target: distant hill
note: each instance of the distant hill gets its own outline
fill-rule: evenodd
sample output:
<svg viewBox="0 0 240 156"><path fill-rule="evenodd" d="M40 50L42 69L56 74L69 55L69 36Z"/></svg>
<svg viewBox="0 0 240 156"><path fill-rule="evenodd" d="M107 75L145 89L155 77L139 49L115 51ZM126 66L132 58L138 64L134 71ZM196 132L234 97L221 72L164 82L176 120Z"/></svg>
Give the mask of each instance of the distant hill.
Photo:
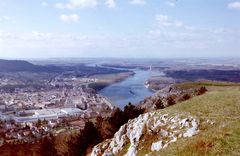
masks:
<svg viewBox="0 0 240 156"><path fill-rule="evenodd" d="M60 72L61 70L62 69L55 66L45 66L35 65L30 63L26 61L18 60L0 60L0 72Z"/></svg>
<svg viewBox="0 0 240 156"><path fill-rule="evenodd" d="M45 65L47 66L39 65L35 65L26 61L20 60L1 60L0 58L0 72L38 72L57 73L63 73L66 75L84 76L88 76L100 74L111 74L115 73L128 72L127 70L120 70L108 68L100 67L93 67L85 66L84 64L68 65L63 65L59 66L53 65Z"/></svg>
<svg viewBox="0 0 240 156"><path fill-rule="evenodd" d="M182 79L191 81L195 81L200 79L221 81L236 82L240 82L240 71L238 70L215 70L212 69L208 70L203 70L199 69L201 70L178 70L166 71L165 73L167 77L171 77L177 79Z"/></svg>

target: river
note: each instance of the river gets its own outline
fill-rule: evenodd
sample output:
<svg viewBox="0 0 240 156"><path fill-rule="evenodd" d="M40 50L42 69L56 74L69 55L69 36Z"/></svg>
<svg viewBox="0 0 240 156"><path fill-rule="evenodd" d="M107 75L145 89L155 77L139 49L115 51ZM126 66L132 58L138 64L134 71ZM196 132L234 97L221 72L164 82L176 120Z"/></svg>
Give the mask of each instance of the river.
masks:
<svg viewBox="0 0 240 156"><path fill-rule="evenodd" d="M138 103L139 102L149 96L153 95L154 92L148 89L144 86L144 84L148 78L150 78L152 76L157 76L164 75L163 73L158 71L142 70L138 69L134 69L135 75L128 78L120 82L115 83L109 86L108 86L100 91L98 92L102 95L108 98L112 103L112 104L122 108L130 102L134 104Z"/></svg>

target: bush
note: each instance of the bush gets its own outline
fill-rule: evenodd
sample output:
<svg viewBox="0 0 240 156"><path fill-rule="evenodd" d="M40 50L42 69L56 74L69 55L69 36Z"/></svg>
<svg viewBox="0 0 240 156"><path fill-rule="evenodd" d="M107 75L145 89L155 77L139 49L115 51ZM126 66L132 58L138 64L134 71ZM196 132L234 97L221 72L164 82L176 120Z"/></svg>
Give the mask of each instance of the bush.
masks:
<svg viewBox="0 0 240 156"><path fill-rule="evenodd" d="M167 104L170 106L176 104L175 100L171 97L168 97L167 100Z"/></svg>
<svg viewBox="0 0 240 156"><path fill-rule="evenodd" d="M128 122L129 119L132 119L138 117L139 115L144 113L144 109L138 108L130 103L124 107L124 111L123 111L118 108L115 110L111 117L108 118L107 121L111 126L111 130L110 130L113 134L118 131L120 127L124 124Z"/></svg>
<svg viewBox="0 0 240 156"><path fill-rule="evenodd" d="M159 99L161 98L157 99L154 103L156 109L164 109L165 107L161 99Z"/></svg>
<svg viewBox="0 0 240 156"><path fill-rule="evenodd" d="M84 129L80 130L79 134L76 136L71 138L68 142L68 155L73 156L85 156L86 154L87 148L91 146L95 145L101 142L102 140L101 136L99 132L96 128L92 122L87 122L85 125Z"/></svg>
<svg viewBox="0 0 240 156"><path fill-rule="evenodd" d="M124 107L124 113L123 111L125 117L126 116L127 117L127 121L126 122L130 119L133 119L139 116L139 115L144 113L144 110L140 108L138 108L130 103Z"/></svg>
<svg viewBox="0 0 240 156"><path fill-rule="evenodd" d="M201 95L205 94L208 90L207 91L206 87L201 87L201 88L197 90L197 95Z"/></svg>
<svg viewBox="0 0 240 156"><path fill-rule="evenodd" d="M112 115L108 120L109 120L110 124L114 125L118 128L124 124L128 122L129 119L132 119L137 117L144 112L144 110L140 108L138 108L130 103L124 107L124 111L123 111L118 108L116 109Z"/></svg>
<svg viewBox="0 0 240 156"><path fill-rule="evenodd" d="M190 99L192 97L188 94L184 94L179 100L180 101L185 101Z"/></svg>
<svg viewBox="0 0 240 156"><path fill-rule="evenodd" d="M49 136L51 137L44 137L44 138L40 140L40 154L43 156L55 156L59 155L57 153L57 151L55 147L55 140L53 136Z"/></svg>
<svg viewBox="0 0 240 156"><path fill-rule="evenodd" d="M109 123L112 127L113 134L114 133L123 125L123 124L127 122L128 118L127 120L127 116L125 116L123 111L118 108L117 108L111 116L112 117L110 117L107 119Z"/></svg>

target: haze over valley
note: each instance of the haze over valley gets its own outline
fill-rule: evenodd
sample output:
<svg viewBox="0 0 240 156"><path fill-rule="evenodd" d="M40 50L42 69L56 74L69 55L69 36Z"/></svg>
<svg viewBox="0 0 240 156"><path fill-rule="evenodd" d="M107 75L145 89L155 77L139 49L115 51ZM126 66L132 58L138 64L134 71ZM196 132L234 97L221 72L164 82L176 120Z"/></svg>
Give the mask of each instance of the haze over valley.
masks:
<svg viewBox="0 0 240 156"><path fill-rule="evenodd" d="M240 151L240 21L240 0L213 0L209 1L197 0L192 1L188 0L89 0L20 0L0 0L0 156L151 156L166 155L189 156L227 155L238 156Z"/></svg>

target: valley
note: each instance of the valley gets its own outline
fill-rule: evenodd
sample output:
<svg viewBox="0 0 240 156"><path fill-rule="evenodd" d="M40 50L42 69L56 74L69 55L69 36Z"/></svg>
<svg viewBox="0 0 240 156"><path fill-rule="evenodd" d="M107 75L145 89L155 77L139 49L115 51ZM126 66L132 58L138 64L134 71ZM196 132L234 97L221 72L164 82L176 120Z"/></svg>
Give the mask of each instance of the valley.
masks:
<svg viewBox="0 0 240 156"><path fill-rule="evenodd" d="M181 142L186 142L186 147L171 150L172 154L183 153L179 155L195 153L210 152L208 143L201 140L211 131L213 126L222 126L222 121L231 124L233 118L239 118L238 101L228 101L224 100L228 95L231 100L236 100L239 89L238 77L239 71L239 65L234 63L223 69L221 64L217 65L210 65L190 64L187 70L185 64L180 66L179 60L156 60L152 61L144 60L97 60L91 60L72 63L60 62L53 64L52 60L43 62L36 65L24 62L24 68L12 68L7 72L2 70L0 80L0 92L1 144L0 152L10 155L7 151L9 147L16 148L22 152L27 152L19 146L39 145L39 148L35 147L31 154L38 154L43 146L38 143L44 143L44 138L49 138L59 155L64 155L68 152L74 152L70 155L75 155L75 146L79 145L72 140L75 137L83 137L92 130L94 136L99 139L93 139L85 149L86 154L93 156L108 155L125 155L129 156L140 155L158 155L167 151ZM192 145L204 144L200 152L198 148L189 150L187 145L189 141ZM231 113L229 118L223 119L218 114ZM62 143L58 142L62 136L66 139ZM85 131L86 127L90 126L89 130ZM222 102L213 102L221 99ZM216 145L220 144L217 138ZM230 133L235 135L235 130ZM211 148L215 145L212 141ZM195 143L193 138L197 138ZM237 110L232 111L233 107ZM221 135L221 129L218 134ZM70 140L71 144L67 145ZM120 62L124 62L123 66Z"/></svg>

